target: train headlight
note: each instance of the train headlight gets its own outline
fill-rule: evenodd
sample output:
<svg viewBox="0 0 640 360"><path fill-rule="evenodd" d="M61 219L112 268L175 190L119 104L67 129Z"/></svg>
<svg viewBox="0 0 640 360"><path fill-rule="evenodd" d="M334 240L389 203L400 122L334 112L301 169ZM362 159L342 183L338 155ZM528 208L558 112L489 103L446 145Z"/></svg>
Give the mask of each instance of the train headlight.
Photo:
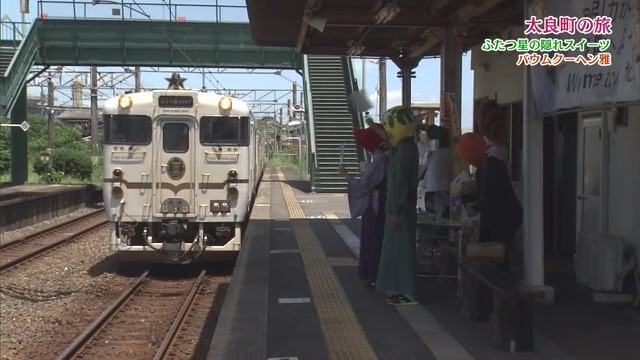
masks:
<svg viewBox="0 0 640 360"><path fill-rule="evenodd" d="M112 195L113 199L117 200L121 200L122 199L124 194L123 189L119 186L114 186L112 189Z"/></svg>
<svg viewBox="0 0 640 360"><path fill-rule="evenodd" d="M231 110L232 106L232 99L228 96L224 96L219 100L219 104L218 105L220 109L224 111L228 111Z"/></svg>
<svg viewBox="0 0 640 360"><path fill-rule="evenodd" d="M228 174L229 177L234 179L237 178L238 174L236 170L235 169L231 169Z"/></svg>
<svg viewBox="0 0 640 360"><path fill-rule="evenodd" d="M239 190L235 187L230 187L228 190L227 194L228 200L234 200L238 198L239 194Z"/></svg>
<svg viewBox="0 0 640 360"><path fill-rule="evenodd" d="M131 107L132 103L132 99L130 96L126 95L121 95L118 100L118 104L120 108L125 109L127 109Z"/></svg>
<svg viewBox="0 0 640 360"><path fill-rule="evenodd" d="M112 173L115 178L121 178L123 174L123 171L119 168L115 168L117 169L114 169Z"/></svg>

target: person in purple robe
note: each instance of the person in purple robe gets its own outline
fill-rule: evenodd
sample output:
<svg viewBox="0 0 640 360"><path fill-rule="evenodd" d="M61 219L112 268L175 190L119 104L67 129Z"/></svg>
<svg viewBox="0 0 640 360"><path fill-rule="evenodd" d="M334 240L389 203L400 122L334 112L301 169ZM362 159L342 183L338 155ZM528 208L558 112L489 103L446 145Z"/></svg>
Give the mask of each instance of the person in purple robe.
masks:
<svg viewBox="0 0 640 360"><path fill-rule="evenodd" d="M375 288L377 278L384 234L385 218L386 178L388 159L384 140L374 131L374 127L382 127L378 124L373 124L366 129L352 129L357 144L372 154L372 162L367 165L359 177L351 177L342 166L339 171L347 180L347 189L350 212L353 219L362 216L359 257L359 278L366 281L365 286L371 289Z"/></svg>

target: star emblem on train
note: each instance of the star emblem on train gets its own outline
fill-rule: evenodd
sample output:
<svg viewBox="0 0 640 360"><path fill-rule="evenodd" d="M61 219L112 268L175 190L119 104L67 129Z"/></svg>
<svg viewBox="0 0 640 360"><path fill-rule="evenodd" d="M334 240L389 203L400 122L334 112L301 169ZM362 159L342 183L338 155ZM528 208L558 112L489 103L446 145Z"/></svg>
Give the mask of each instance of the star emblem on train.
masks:
<svg viewBox="0 0 640 360"><path fill-rule="evenodd" d="M169 83L167 90L175 90L184 89L184 83L187 79L186 78L182 78L178 73L173 73L170 78L165 78Z"/></svg>

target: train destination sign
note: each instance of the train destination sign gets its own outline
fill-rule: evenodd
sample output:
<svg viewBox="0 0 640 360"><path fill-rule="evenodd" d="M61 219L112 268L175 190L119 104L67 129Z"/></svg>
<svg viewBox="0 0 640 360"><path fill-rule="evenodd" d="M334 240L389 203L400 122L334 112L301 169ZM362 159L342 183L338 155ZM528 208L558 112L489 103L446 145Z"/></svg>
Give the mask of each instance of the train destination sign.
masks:
<svg viewBox="0 0 640 360"><path fill-rule="evenodd" d="M180 108L189 108L193 107L193 98L190 96L159 96L158 101L159 107Z"/></svg>

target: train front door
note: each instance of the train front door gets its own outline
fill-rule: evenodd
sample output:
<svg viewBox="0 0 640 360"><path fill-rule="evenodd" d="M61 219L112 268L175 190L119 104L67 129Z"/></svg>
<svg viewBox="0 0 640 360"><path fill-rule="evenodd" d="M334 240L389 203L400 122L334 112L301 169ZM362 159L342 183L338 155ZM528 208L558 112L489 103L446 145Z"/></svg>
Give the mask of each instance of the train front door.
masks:
<svg viewBox="0 0 640 360"><path fill-rule="evenodd" d="M156 215L168 218L175 218L194 217L196 212L195 189L195 171L196 161L195 157L196 123L194 118L186 117L182 118L168 118L159 120L156 141L157 146L154 150L155 163L154 168L155 173L154 180L154 211Z"/></svg>

